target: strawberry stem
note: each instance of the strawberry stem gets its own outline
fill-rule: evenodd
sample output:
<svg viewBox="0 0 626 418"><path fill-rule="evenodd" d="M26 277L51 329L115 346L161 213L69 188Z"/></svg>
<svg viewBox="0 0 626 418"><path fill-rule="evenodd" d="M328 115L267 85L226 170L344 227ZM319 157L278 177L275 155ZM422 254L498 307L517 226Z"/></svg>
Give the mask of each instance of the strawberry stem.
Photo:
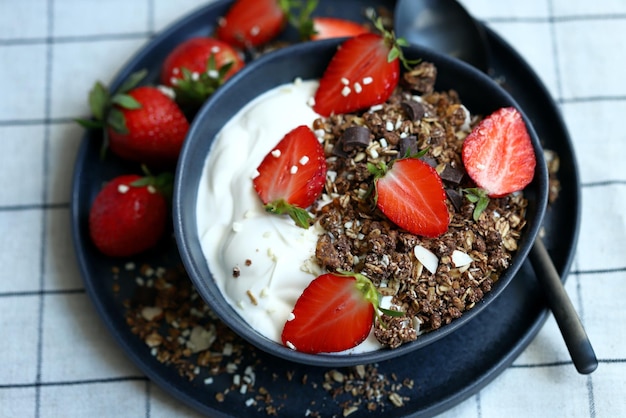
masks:
<svg viewBox="0 0 626 418"><path fill-rule="evenodd" d="M147 75L147 70L144 69L131 74L112 95L100 81L95 83L89 93L88 99L90 110L92 114L92 119L75 119L76 122L87 129L103 129L103 140L100 152L101 159L104 159L108 148L109 140L107 129L109 126L117 132L123 134L127 133L126 123L122 112L113 105L129 109L136 109L142 106L132 97L126 94L132 89L138 85Z"/></svg>
<svg viewBox="0 0 626 418"><path fill-rule="evenodd" d="M146 165L142 165L141 167L144 174L144 177L138 179L131 183L130 186L137 187L152 186L169 201L173 194L174 175L169 172L164 172L157 175L156 176L151 173Z"/></svg>
<svg viewBox="0 0 626 418"><path fill-rule="evenodd" d="M372 21L376 29L380 32L389 48L389 52L387 58L388 62L391 62L398 58L405 69L410 70L412 65L413 66L420 62L422 60L410 60L405 57L402 48L407 46L410 44L403 38L396 38L394 30L387 30L384 25L383 20L379 15L379 17L371 16Z"/></svg>
<svg viewBox="0 0 626 418"><path fill-rule="evenodd" d="M269 203L264 206L267 211L274 214L287 214L293 219L297 226L308 229L312 223L313 219L311 215L306 210L293 205L289 203L283 199L280 199Z"/></svg>
<svg viewBox="0 0 626 418"><path fill-rule="evenodd" d="M346 277L354 277L356 280L356 287L363 295L365 299L373 305L375 313L375 317L382 326L386 328L386 324L382 318L381 313L394 317L401 317L405 315L405 312L387 309L380 307L382 296L369 278L363 274L359 273L342 270L338 270L336 274Z"/></svg>

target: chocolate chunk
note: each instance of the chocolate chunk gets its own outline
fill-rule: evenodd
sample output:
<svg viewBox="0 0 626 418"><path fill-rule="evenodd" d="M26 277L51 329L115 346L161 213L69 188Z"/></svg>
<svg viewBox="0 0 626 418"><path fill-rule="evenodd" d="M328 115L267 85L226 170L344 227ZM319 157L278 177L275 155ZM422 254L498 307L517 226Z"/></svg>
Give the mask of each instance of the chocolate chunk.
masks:
<svg viewBox="0 0 626 418"><path fill-rule="evenodd" d="M402 138L401 138L398 144L398 158L403 158L409 155L413 155L418 153L417 136L412 135Z"/></svg>
<svg viewBox="0 0 626 418"><path fill-rule="evenodd" d="M438 166L438 163L436 159L430 156L425 156L421 157L421 160L425 162L432 167L435 168Z"/></svg>
<svg viewBox="0 0 626 418"><path fill-rule="evenodd" d="M463 204L463 197L461 193L454 189L452 189L446 188L445 191L448 198L454 207L457 212L460 212L461 208Z"/></svg>
<svg viewBox="0 0 626 418"><path fill-rule="evenodd" d="M460 184L461 181L464 175L464 173L460 170L451 166L450 164L446 164L443 171L441 172L440 177L445 181L452 183L456 185Z"/></svg>
<svg viewBox="0 0 626 418"><path fill-rule="evenodd" d="M345 151L344 150L342 137L339 137L336 142L332 150L332 155L342 158L347 158L349 157L349 153Z"/></svg>
<svg viewBox="0 0 626 418"><path fill-rule="evenodd" d="M349 152L357 148L366 148L370 143L370 132L368 128L361 126L350 126L345 130L340 139L344 151Z"/></svg>
<svg viewBox="0 0 626 418"><path fill-rule="evenodd" d="M408 100L401 103L402 110L403 109L411 121L417 121L423 118L426 112L424 105L416 101L412 100Z"/></svg>

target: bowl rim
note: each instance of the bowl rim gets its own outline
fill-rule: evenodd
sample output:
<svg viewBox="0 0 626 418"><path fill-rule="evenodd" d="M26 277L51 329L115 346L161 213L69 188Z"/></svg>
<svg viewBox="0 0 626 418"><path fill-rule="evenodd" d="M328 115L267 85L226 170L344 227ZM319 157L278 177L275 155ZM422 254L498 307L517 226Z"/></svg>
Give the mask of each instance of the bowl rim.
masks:
<svg viewBox="0 0 626 418"><path fill-rule="evenodd" d="M211 309L230 329L249 343L270 354L294 362L313 366L330 367L343 367L380 362L407 354L451 334L457 329L466 325L503 292L526 260L531 247L541 228L548 200L548 172L541 144L531 122L511 95L485 74L473 67L457 59L422 46L410 45L402 48L408 57L418 56L429 62L435 62L437 68L444 66L455 73L461 73L479 83L483 83L520 111L530 134L537 161L533 182L535 191L535 215L526 225L516 252L513 256L509 267L479 303L460 317L436 330L421 335L414 341L393 349L382 349L363 353L347 354L328 353L310 354L296 351L266 337L252 329L231 304L224 298L215 282L204 257L193 257L200 247L197 231L196 218L188 219L184 216L186 200L191 199L196 205L198 187L202 171L196 176L190 175L190 161L199 158L195 149L200 138L212 148L215 136L208 139L202 133L204 119L221 102L229 99L232 87L244 80L256 76L259 68L296 57L314 55L322 51L335 50L346 38L332 39L295 44L264 55L249 63L236 73L205 102L192 122L181 152L175 175L172 211L176 243L184 266L197 291ZM202 156L202 168L208 154ZM220 127L228 121L224 120Z"/></svg>

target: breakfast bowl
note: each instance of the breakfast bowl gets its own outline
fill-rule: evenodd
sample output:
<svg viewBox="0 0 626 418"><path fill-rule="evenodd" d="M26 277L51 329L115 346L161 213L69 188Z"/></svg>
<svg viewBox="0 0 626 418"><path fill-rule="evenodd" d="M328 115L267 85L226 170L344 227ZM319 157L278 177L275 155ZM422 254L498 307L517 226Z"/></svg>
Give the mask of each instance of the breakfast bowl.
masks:
<svg viewBox="0 0 626 418"><path fill-rule="evenodd" d="M342 116L321 117L314 112L312 98L331 59L345 38L304 43L284 48L252 61L212 95L196 115L181 153L175 178L173 211L175 236L182 261L195 287L214 313L232 330L257 348L283 359L312 366L339 367L380 362L409 353L438 340L471 323L515 279L540 229L548 197L548 176L542 149L532 125L512 97L488 76L458 60L418 46L402 47L406 59L419 61L414 70L402 75L400 85L414 78L428 85L416 87L388 106L405 115L392 120L376 114L383 108L377 105ZM406 232L403 226L390 230L375 195L383 188L360 186L359 205L372 211L333 226L329 212L342 206L342 194L329 188L336 187L337 166L361 166L371 158L373 168L386 152L399 161L404 155L425 162L439 177L450 219L448 230L436 240ZM366 276L368 283L373 283L383 309L371 316L376 318L364 341L339 352L303 350L280 334L284 326L294 319L294 306L311 281L331 271L342 277ZM485 213L470 211L482 202L478 188L473 185L458 162L442 162L446 152L436 138L451 137L461 144L481 119L501 109L515 109L525 125L534 156L532 177L521 191L490 199ZM280 157L277 144L294 128L307 125L323 147L328 167L323 182L324 189L313 206L317 219L308 229L298 227L289 216L267 213L255 183L262 160ZM341 240L338 231L361 242L368 253L343 254L339 257L326 257L323 249ZM346 124L359 125L377 119L382 132L369 131L370 140L366 145L358 138L337 137L331 145L326 141L336 133L349 130ZM378 245L393 235L399 254L380 254ZM433 117L438 108L447 109L456 131ZM393 135L406 127L404 120L425 130ZM408 294L421 294L422 300L397 299L401 288ZM393 264L395 271L376 279L377 270ZM303 154L292 174L309 163L309 156ZM407 136L420 145L416 151L405 145ZM396 256L411 262L402 267ZM479 233L473 232L477 224L485 229ZM350 164L336 163L344 157ZM350 333L351 323L342 331ZM434 309L439 302L443 310ZM410 309L420 313L408 315Z"/></svg>

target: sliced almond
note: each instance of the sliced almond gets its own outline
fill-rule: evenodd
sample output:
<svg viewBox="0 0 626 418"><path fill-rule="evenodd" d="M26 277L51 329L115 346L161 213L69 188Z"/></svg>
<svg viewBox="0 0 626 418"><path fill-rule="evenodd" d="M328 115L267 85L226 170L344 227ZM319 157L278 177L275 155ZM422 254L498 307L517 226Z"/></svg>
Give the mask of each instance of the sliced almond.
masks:
<svg viewBox="0 0 626 418"><path fill-rule="evenodd" d="M454 250L451 259L454 266L458 268L466 266L472 263L473 259L466 253L458 250Z"/></svg>
<svg viewBox="0 0 626 418"><path fill-rule="evenodd" d="M439 262L439 260L437 256L429 250L424 247L420 245L414 246L414 253L418 261L432 274L436 272Z"/></svg>

